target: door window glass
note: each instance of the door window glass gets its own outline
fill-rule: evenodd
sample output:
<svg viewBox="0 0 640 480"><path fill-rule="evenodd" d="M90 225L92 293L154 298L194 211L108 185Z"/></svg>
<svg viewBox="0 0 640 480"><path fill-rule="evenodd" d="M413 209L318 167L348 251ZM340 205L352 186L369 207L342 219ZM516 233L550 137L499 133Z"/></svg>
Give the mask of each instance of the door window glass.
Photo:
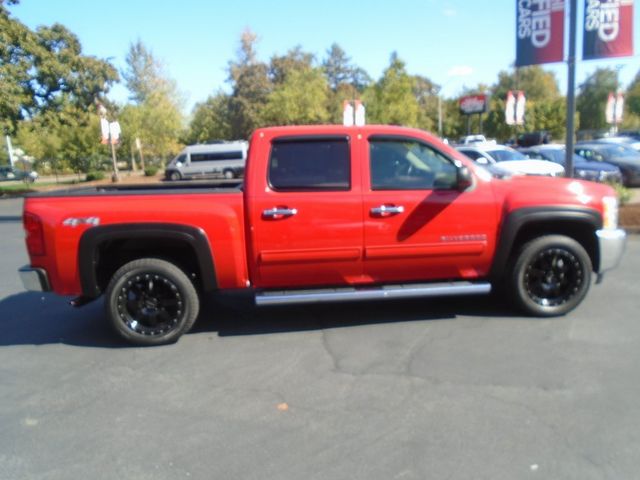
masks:
<svg viewBox="0 0 640 480"><path fill-rule="evenodd" d="M370 139L370 165L372 190L440 189L448 189L455 188L457 181L457 168L450 159L428 146L418 141L399 139Z"/></svg>

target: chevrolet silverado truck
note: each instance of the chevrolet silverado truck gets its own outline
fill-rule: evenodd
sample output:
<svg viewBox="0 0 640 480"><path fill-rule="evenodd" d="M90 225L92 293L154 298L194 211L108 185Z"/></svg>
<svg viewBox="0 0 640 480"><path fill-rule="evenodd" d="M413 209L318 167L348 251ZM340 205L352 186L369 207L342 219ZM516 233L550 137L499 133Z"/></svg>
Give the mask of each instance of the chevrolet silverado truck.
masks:
<svg viewBox="0 0 640 480"><path fill-rule="evenodd" d="M593 280L618 264L625 248L625 232L617 227L618 203L613 189L605 185L570 179L533 177L493 178L490 173L425 131L391 126L297 126L259 129L252 135L244 182L234 187L188 182L152 185L98 187L29 195L25 200L23 220L30 264L19 271L26 289L75 296L71 303L78 307L104 295L106 317L118 333L132 343L149 345L173 342L194 325L202 298L230 290L245 289L257 306L456 295L487 294L498 288L524 312L534 316L558 316L569 312L583 300Z"/></svg>

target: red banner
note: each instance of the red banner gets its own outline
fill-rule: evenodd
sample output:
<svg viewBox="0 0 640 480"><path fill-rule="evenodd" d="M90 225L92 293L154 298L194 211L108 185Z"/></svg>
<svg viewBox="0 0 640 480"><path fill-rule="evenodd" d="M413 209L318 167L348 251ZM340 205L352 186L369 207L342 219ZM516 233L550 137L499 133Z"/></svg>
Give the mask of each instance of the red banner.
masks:
<svg viewBox="0 0 640 480"><path fill-rule="evenodd" d="M633 55L633 0L585 0L585 10L583 39L583 60L613 57L629 56Z"/></svg>
<svg viewBox="0 0 640 480"><path fill-rule="evenodd" d="M560 62L564 60L564 34L565 0L516 0L516 30L517 34L516 49L516 67L545 63Z"/></svg>

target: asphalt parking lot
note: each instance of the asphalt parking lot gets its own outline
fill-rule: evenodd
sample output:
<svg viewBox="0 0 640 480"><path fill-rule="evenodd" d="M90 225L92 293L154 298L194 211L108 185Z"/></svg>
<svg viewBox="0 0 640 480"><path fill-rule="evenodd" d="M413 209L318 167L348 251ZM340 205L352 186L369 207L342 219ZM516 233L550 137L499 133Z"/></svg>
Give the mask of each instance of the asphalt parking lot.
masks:
<svg viewBox="0 0 640 480"><path fill-rule="evenodd" d="M20 221L20 200L0 200L0 479L308 479L637 479L640 454L640 289L640 236L631 236L622 266L593 288L580 308L561 319L521 318L489 297L254 310L238 297L209 303L194 330L174 345L154 348L126 347L107 327L99 301L77 310L67 305L68 299L23 291L16 270L27 261Z"/></svg>

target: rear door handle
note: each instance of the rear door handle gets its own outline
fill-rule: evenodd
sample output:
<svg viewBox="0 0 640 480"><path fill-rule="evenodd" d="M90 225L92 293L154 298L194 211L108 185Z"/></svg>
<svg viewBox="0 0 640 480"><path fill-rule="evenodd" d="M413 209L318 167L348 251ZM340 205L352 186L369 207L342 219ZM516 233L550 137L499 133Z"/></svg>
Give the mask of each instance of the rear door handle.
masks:
<svg viewBox="0 0 640 480"><path fill-rule="evenodd" d="M275 208L264 210L262 213L263 218L270 219L279 219L296 215L298 213L297 209L293 208L279 207L273 207Z"/></svg>
<svg viewBox="0 0 640 480"><path fill-rule="evenodd" d="M384 217L404 213L404 206L386 205L382 205L378 207L373 207L370 211L372 215L382 217Z"/></svg>

